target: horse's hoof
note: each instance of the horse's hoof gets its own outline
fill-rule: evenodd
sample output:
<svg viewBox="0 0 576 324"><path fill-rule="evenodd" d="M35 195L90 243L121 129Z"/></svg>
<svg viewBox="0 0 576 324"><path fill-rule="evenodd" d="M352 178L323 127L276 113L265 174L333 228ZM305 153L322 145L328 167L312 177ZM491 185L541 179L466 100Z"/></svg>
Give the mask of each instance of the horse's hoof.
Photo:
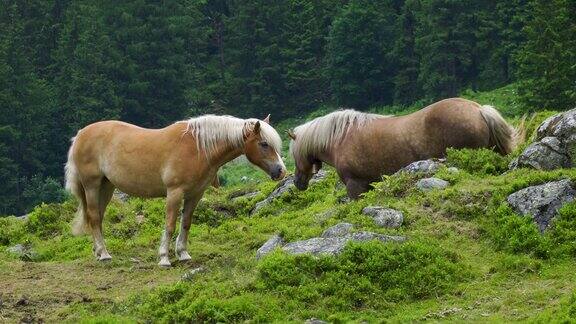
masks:
<svg viewBox="0 0 576 324"><path fill-rule="evenodd" d="M166 268L170 268L171 266L171 265L170 261L166 258L162 258L158 264L161 267Z"/></svg>
<svg viewBox="0 0 576 324"><path fill-rule="evenodd" d="M186 251L181 251L179 255L179 261L184 262L188 261L192 259L188 252Z"/></svg>
<svg viewBox="0 0 576 324"><path fill-rule="evenodd" d="M102 262L111 261L112 259L113 258L109 255L103 255L98 258L98 261Z"/></svg>

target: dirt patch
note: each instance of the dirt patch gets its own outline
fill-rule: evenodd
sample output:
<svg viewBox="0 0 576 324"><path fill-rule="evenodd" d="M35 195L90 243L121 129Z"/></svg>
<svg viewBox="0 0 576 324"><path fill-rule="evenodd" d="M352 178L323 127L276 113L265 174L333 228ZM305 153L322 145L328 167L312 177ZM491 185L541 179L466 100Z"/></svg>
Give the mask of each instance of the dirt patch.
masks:
<svg viewBox="0 0 576 324"><path fill-rule="evenodd" d="M0 281L2 288L0 292L0 322L50 322L62 320L67 317L65 309L73 303L87 303L110 304L124 300L135 292L153 288L159 285L171 283L178 281L182 273L188 269L188 265L180 265L170 269L159 269L155 263L141 262L136 264L129 262L113 261L109 263L99 263L89 260L82 261L54 262L44 262L38 263L17 261L4 263L0 272Z"/></svg>

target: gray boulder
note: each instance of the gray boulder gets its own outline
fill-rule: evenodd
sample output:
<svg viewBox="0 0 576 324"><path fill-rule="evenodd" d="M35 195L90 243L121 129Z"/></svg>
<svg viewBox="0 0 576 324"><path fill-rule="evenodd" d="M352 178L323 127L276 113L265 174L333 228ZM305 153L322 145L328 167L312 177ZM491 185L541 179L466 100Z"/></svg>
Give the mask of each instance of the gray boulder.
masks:
<svg viewBox="0 0 576 324"><path fill-rule="evenodd" d="M257 250L256 255L256 259L259 259L271 252L277 247L281 246L284 242L283 238L278 234L277 234L273 236L267 241Z"/></svg>
<svg viewBox="0 0 576 324"><path fill-rule="evenodd" d="M438 178L431 177L433 178L426 178L419 180L416 184L417 188L421 190L426 192L435 189L445 189L450 184L446 181Z"/></svg>
<svg viewBox="0 0 576 324"><path fill-rule="evenodd" d="M429 159L427 160L417 161L410 164L401 169L396 173L404 172L414 174L420 174L431 175L435 173L444 165L445 159Z"/></svg>
<svg viewBox="0 0 576 324"><path fill-rule="evenodd" d="M6 251L18 257L23 260L30 260L34 259L37 255L36 253L29 244L18 244L7 248Z"/></svg>
<svg viewBox="0 0 576 324"><path fill-rule="evenodd" d="M544 138L529 145L511 165L511 168L525 167L543 170L551 170L559 168L565 168L570 167L571 163L569 156L568 156L563 143L556 137L544 137Z"/></svg>
<svg viewBox="0 0 576 324"><path fill-rule="evenodd" d="M524 215L530 215L534 220L542 233L550 226L552 219L557 215L557 210L566 203L574 200L576 193L570 180L569 179L551 182L540 185L528 187L520 190L508 196L507 200L511 207L518 213Z"/></svg>
<svg viewBox="0 0 576 324"><path fill-rule="evenodd" d="M569 168L574 165L573 158L573 154L576 150L576 108L569 111L555 115L547 119L537 128L536 141L532 143L521 153L519 157L512 162L508 168L512 169L524 167L546 170L562 168Z"/></svg>
<svg viewBox="0 0 576 324"><path fill-rule="evenodd" d="M372 217L374 221L379 227L396 228L401 226L403 222L403 213L397 210L383 207L379 206L368 206L363 209L362 212L367 215Z"/></svg>
<svg viewBox="0 0 576 324"><path fill-rule="evenodd" d="M345 236L350 233L354 226L352 224L348 223L340 223L326 229L322 234L321 237L325 238L332 237L341 237Z"/></svg>
<svg viewBox="0 0 576 324"><path fill-rule="evenodd" d="M257 211L271 203L272 201L281 196L285 193L289 191L293 190L294 176L290 175L279 182L273 192L264 200L257 203L251 213L251 214L255 214ZM325 170L319 170L316 174L315 173L309 183L314 183L326 178L327 174Z"/></svg>
<svg viewBox="0 0 576 324"><path fill-rule="evenodd" d="M373 240L378 240L382 242L401 242L405 241L405 237L401 236L392 236L368 232L350 233L343 237L319 237L306 240L289 243L285 245L282 249L290 254L304 254L321 255L319 254L335 255L340 254L349 241L354 241L359 242Z"/></svg>

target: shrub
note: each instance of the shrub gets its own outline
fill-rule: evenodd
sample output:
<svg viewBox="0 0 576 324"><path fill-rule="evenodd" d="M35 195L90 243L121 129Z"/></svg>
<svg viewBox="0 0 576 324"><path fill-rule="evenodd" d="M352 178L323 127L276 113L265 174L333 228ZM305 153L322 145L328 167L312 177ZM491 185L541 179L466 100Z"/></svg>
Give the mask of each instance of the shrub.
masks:
<svg viewBox="0 0 576 324"><path fill-rule="evenodd" d="M491 233L499 249L514 253L523 253L532 254L539 257L545 258L549 256L550 244L547 238L540 233L531 217L520 216L515 213L507 203L503 203L492 212L492 216L489 220L492 224Z"/></svg>
<svg viewBox="0 0 576 324"><path fill-rule="evenodd" d="M373 242L349 244L341 255L337 257L324 256L317 258L307 255L291 256L280 253L275 253L263 260L259 267L257 286L261 289L272 290L287 294L292 298L311 303L317 300L327 298L337 307L358 308L377 303L426 298L440 295L448 291L469 275L468 268L462 265L457 255L429 242L419 242L413 241L400 244L383 244L379 242ZM373 296L379 296L378 300L374 300Z"/></svg>
<svg viewBox="0 0 576 324"><path fill-rule="evenodd" d="M548 230L547 235L551 241L551 245L554 250L554 255L561 256L576 257L576 203L572 202L563 206L563 207L558 210L558 216L555 217L552 227Z"/></svg>
<svg viewBox="0 0 576 324"><path fill-rule="evenodd" d="M67 220L69 219L66 214L71 214L70 210L67 210L65 204L42 204L36 207L29 215L26 225L26 228L28 232L36 235L43 239L56 236L56 235L64 233L69 227Z"/></svg>
<svg viewBox="0 0 576 324"><path fill-rule="evenodd" d="M510 161L510 157L501 155L489 149L455 149L449 148L447 151L447 163L458 168L473 174L478 174L483 175L488 174L495 175L500 174L508 170L508 166Z"/></svg>

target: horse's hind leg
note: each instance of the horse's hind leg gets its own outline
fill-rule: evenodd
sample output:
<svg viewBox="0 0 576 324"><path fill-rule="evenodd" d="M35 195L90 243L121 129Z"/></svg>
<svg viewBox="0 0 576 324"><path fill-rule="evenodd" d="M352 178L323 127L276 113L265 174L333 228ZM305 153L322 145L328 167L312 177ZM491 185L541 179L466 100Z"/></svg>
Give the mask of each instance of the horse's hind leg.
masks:
<svg viewBox="0 0 576 324"><path fill-rule="evenodd" d="M169 259L169 247L173 232L174 232L177 218L179 214L180 210L181 203L183 198L183 190L179 189L168 189L166 203L166 220L165 229L161 241L159 251L160 260L159 263L160 266L167 267L171 266Z"/></svg>
<svg viewBox="0 0 576 324"><path fill-rule="evenodd" d="M198 195L197 197L186 198L184 204L184 209L182 215L181 226L179 234L176 241L176 254L180 262L181 261L186 261L192 259L187 251L188 234L191 224L191 216L198 202L202 195Z"/></svg>
<svg viewBox="0 0 576 324"><path fill-rule="evenodd" d="M106 202L106 197L101 197L102 191L103 178L89 180L85 186L88 221L89 219L94 245L94 253L99 261L111 260L111 257L107 251L102 234L102 224L103 212L101 215L101 201L105 208L110 198Z"/></svg>
<svg viewBox="0 0 576 324"><path fill-rule="evenodd" d="M355 199L355 200L359 198L360 194L367 192L370 188L370 182L362 179L353 178L349 178L344 181L346 185L347 193L350 199Z"/></svg>

